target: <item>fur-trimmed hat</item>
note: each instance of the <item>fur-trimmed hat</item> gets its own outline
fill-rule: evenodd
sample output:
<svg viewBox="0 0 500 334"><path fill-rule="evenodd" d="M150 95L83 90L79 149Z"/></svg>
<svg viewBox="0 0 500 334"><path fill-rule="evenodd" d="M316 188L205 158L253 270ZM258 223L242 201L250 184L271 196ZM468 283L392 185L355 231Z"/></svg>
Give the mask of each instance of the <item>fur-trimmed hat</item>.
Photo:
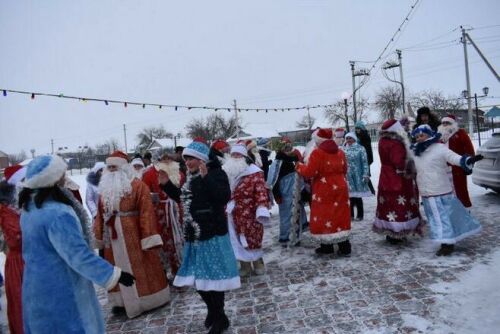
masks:
<svg viewBox="0 0 500 334"><path fill-rule="evenodd" d="M424 107L419 108L417 111L417 115L420 115L425 114L430 115L431 113L430 109L429 108L424 106Z"/></svg>
<svg viewBox="0 0 500 334"><path fill-rule="evenodd" d="M141 158L136 158L132 160L130 164L133 166L137 165L141 165L142 167L146 167L145 166Z"/></svg>
<svg viewBox="0 0 500 334"><path fill-rule="evenodd" d="M32 189L52 187L64 176L67 168L66 162L60 157L56 155L47 155L36 157L27 165L25 179L22 183L23 187Z"/></svg>
<svg viewBox="0 0 500 334"><path fill-rule="evenodd" d="M197 137L192 143L191 143L183 150L182 155L183 157L188 156L193 157L197 159L202 160L206 162L209 160L208 153L209 155L209 148L204 142L200 141L199 142Z"/></svg>
<svg viewBox="0 0 500 334"><path fill-rule="evenodd" d="M237 153L238 153L246 157L248 157L248 153L247 148L245 145L241 144L236 144L232 146L231 147L230 154Z"/></svg>
<svg viewBox="0 0 500 334"><path fill-rule="evenodd" d="M441 122L447 122L452 124L456 124L457 123L456 116L451 114L447 114L446 116L441 119Z"/></svg>
<svg viewBox="0 0 500 334"><path fill-rule="evenodd" d="M230 146L229 145L225 140L221 139L217 139L212 143L211 148L215 149L216 150L221 151L226 148Z"/></svg>
<svg viewBox="0 0 500 334"><path fill-rule="evenodd" d="M329 140L333 139L333 133L331 128L319 128L313 132L312 137L317 145L318 145L327 140Z"/></svg>
<svg viewBox="0 0 500 334"><path fill-rule="evenodd" d="M336 128L334 132L335 133L335 137L338 138L343 138L345 134L345 129L343 128Z"/></svg>
<svg viewBox="0 0 500 334"><path fill-rule="evenodd" d="M99 162L101 161L95 163L91 170L92 172L96 173L100 170L104 169L106 166L107 165L103 162Z"/></svg>
<svg viewBox="0 0 500 334"><path fill-rule="evenodd" d="M350 132L346 134L345 137L347 139L349 137L353 139L354 139L357 143L358 139L355 133L354 132Z"/></svg>
<svg viewBox="0 0 500 334"><path fill-rule="evenodd" d="M4 173L5 178L8 184L12 185L16 185L19 182L24 178L26 173L26 169L24 166L18 165L13 165L15 166L10 166L5 168Z"/></svg>
<svg viewBox="0 0 500 334"><path fill-rule="evenodd" d="M414 137L418 134L423 133L427 134L430 137L434 137L436 134L429 125L425 124L418 126L417 128L412 131L411 135Z"/></svg>
<svg viewBox="0 0 500 334"><path fill-rule="evenodd" d="M112 165L120 167L128 163L128 157L124 152L117 150L116 149L106 160L106 165Z"/></svg>
<svg viewBox="0 0 500 334"><path fill-rule="evenodd" d="M355 124L355 128L358 128L362 130L366 130L366 126L364 122L362 120L358 120Z"/></svg>
<svg viewBox="0 0 500 334"><path fill-rule="evenodd" d="M381 128L382 131L393 132L405 131L404 130L404 129L399 121L395 119L389 119L384 122Z"/></svg>

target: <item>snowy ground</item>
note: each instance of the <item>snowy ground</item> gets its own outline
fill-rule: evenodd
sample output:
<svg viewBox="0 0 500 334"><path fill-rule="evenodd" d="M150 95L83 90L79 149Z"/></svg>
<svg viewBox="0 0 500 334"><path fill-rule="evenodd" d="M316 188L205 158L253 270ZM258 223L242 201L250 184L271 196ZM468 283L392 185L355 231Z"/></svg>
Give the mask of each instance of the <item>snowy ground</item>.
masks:
<svg viewBox="0 0 500 334"><path fill-rule="evenodd" d="M283 249L277 242L278 222L277 209L273 208L273 226L266 230L264 244L267 273L263 276L254 276L243 280L242 288L226 295L227 307L232 325L228 333L268 333L272 332L301 333L494 333L500 328L500 223L500 197L469 182L469 188L474 206L472 212L483 225L483 233L459 243L455 254L448 258L435 257L434 253L437 247L427 239L411 238L406 245L388 246L381 237L371 232L371 220L374 215L376 203L374 196L365 200L365 221L354 222L352 235L353 253L350 258L340 258L335 255L318 257L314 253L314 245L305 240L299 248ZM205 310L198 297L192 290L172 289L172 301L166 306L131 320L110 315L104 290L99 289L98 294L106 315L108 333L203 333ZM377 153L372 167L373 181L376 187L380 167ZM77 173L71 177L82 187L81 192L85 194L85 176ZM5 321L5 308L3 304L0 321Z"/></svg>

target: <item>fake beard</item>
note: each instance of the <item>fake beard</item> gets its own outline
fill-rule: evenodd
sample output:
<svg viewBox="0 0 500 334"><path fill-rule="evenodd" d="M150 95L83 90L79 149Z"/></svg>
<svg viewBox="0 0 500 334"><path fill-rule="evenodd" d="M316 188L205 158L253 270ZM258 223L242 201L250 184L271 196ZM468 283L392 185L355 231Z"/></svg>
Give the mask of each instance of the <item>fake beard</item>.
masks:
<svg viewBox="0 0 500 334"><path fill-rule="evenodd" d="M452 125L443 126L445 125L439 125L438 130L439 133L441 133L441 139L445 144L458 130L458 125L454 124L450 124Z"/></svg>
<svg viewBox="0 0 500 334"><path fill-rule="evenodd" d="M160 162L154 167L157 168L155 169L164 171L168 176L170 181L177 187L179 188L180 186L180 174L179 163L174 161L167 162L169 163Z"/></svg>
<svg viewBox="0 0 500 334"><path fill-rule="evenodd" d="M111 213L114 211L118 211L121 199L124 196L131 193L132 189L131 183L134 177L133 173L128 165L119 168L119 170L112 172L104 170L98 187L98 191L101 197L105 213Z"/></svg>
<svg viewBox="0 0 500 334"><path fill-rule="evenodd" d="M144 172L144 168L142 168L139 170L133 169L133 173L135 177L136 178L140 180L142 180L142 177Z"/></svg>
<svg viewBox="0 0 500 334"><path fill-rule="evenodd" d="M230 157L226 159L226 161L222 167L222 168L226 173L228 177L231 189L235 189L234 188L235 183L240 175L247 169L248 165L245 160L245 158L236 158Z"/></svg>

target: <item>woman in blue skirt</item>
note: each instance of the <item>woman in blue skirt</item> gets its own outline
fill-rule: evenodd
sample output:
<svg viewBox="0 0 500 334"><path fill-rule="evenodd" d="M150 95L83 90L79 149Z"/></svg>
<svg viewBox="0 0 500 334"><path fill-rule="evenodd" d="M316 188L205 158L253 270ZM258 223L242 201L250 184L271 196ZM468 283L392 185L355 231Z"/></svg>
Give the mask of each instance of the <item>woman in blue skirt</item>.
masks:
<svg viewBox="0 0 500 334"><path fill-rule="evenodd" d="M241 284L236 260L228 234L228 227L225 212L225 206L230 199L230 188L227 176L223 171L217 157L209 161L209 148L205 143L195 140L184 149L182 154L188 170L186 182L182 188L180 194L183 212L185 243L183 254L183 262L174 280L174 286L194 286L207 306L208 312L205 322L205 326L210 329L209 333L221 333L229 327L229 320L224 311L224 291L240 288ZM168 183L168 176L164 173L160 173L160 183Z"/></svg>
<svg viewBox="0 0 500 334"><path fill-rule="evenodd" d="M462 204L453 193L452 184L447 176L448 164L460 166L468 173L472 172L471 168L475 162L483 159L481 155L470 157L465 155L461 156L448 149L444 144L439 142L440 134L433 131L429 125L425 124L417 127L412 133L417 143L413 146L414 157L417 173L417 184L422 197L425 211L430 227L430 235L432 240L441 244L441 248L437 251L436 256L448 256L453 252L455 243L467 237L480 232L481 228L479 223Z"/></svg>

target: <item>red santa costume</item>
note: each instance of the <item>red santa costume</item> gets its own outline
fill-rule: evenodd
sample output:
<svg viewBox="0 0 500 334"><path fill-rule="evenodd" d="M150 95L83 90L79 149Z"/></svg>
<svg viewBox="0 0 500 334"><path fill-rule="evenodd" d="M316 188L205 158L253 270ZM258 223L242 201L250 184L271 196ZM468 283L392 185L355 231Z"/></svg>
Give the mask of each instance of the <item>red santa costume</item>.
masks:
<svg viewBox="0 0 500 334"><path fill-rule="evenodd" d="M331 250L324 253L331 253L333 250L333 243L339 243L339 247L346 246L344 250L340 249L341 254L346 255L350 253L350 245L348 242L351 227L351 223L348 188L346 180L347 168L347 161L343 151L339 150L337 145L333 139L333 134L331 129L319 129L312 134L317 146L311 153L306 164L298 163L296 169L299 174L305 178L311 179L311 189L312 193L310 223L310 231L313 238L321 242L322 246L327 245ZM322 248L317 250L318 253L323 253Z"/></svg>
<svg viewBox="0 0 500 334"><path fill-rule="evenodd" d="M438 128L438 132L442 134L441 139L448 147L452 151L462 156L465 155L474 156L475 154L474 148L469 136L464 129L459 128L458 124L454 115L449 114L441 120L442 124ZM450 166L451 168L450 172L455 194L465 207L468 208L472 206L468 192L467 181L467 177L463 169L458 166Z"/></svg>
<svg viewBox="0 0 500 334"><path fill-rule="evenodd" d="M378 149L381 163L381 168L378 187L376 217L373 223L373 231L386 235L387 241L394 243L401 241L404 237L415 232L421 234L422 223L419 211L419 199L418 192L415 181L415 174L412 154L409 148L407 137L401 124L396 119L390 119L383 123L381 131Z"/></svg>
<svg viewBox="0 0 500 334"><path fill-rule="evenodd" d="M5 180L0 183L0 230L4 237L7 246L5 266L5 289L7 300L7 313L10 333L23 333L22 300L22 286L24 263L22 256L22 241L20 223L20 215L14 204L15 202L15 189L16 185L25 175L26 169L19 165L6 167L4 172Z"/></svg>
<svg viewBox="0 0 500 334"><path fill-rule="evenodd" d="M126 154L117 150L106 160L107 168L103 173L99 185L100 201L97 215L95 219L94 229L97 247L104 248L104 258L113 264L134 275L137 283L129 287L120 285L111 290L108 294L109 303L114 307L124 307L128 317L133 318L144 312L160 306L168 302L170 298L167 280L161 262L158 248L163 244L157 230L156 219L149 189L143 182L135 177L127 160Z"/></svg>
<svg viewBox="0 0 500 334"><path fill-rule="evenodd" d="M247 149L245 145L236 144L231 149L231 157L227 159L223 167L224 170L228 176L231 190L231 201L227 204L226 211L228 214L228 224L231 242L236 258L241 261L246 262L253 262L259 260L259 264L254 264L254 269L257 274L264 274L261 271L263 262L262 259L263 255L262 244L264 229L264 225L270 222L270 214L268 208L269 203L268 192L264 178L263 171L254 164L248 164L246 158L248 158Z"/></svg>
<svg viewBox="0 0 500 334"><path fill-rule="evenodd" d="M174 277L177 272L181 264L183 243L182 230L182 216L179 204L180 197L172 198L160 187L158 176L159 170L166 172L169 177L169 186L176 188L179 192L185 181L185 176L180 170L179 163L172 160L164 160L150 167L144 172L142 180L149 188L153 199L158 227L163 243L161 254L162 259L166 271L170 271Z"/></svg>

